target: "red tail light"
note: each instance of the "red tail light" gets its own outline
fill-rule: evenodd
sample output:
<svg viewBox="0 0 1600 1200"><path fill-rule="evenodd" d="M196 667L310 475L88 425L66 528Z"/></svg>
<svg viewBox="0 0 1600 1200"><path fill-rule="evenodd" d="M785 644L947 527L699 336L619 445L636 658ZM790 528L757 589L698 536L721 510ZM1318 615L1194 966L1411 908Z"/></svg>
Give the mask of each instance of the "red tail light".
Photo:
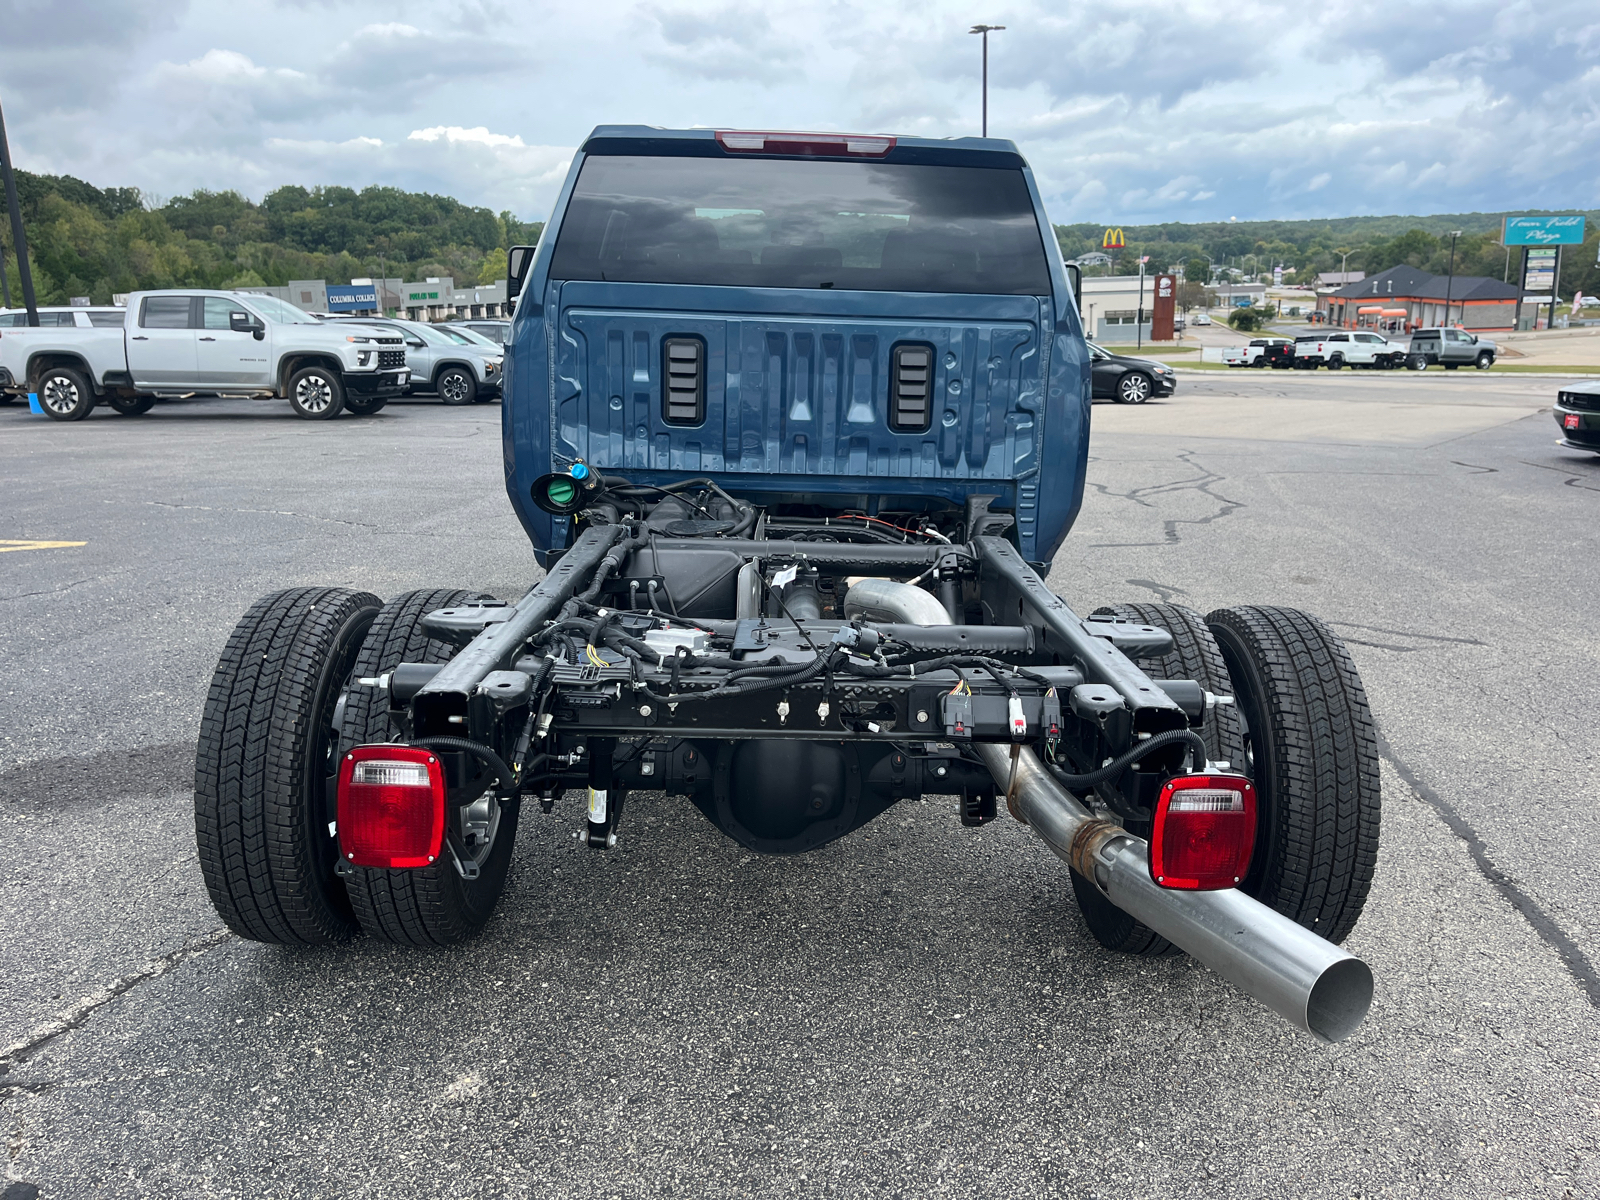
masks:
<svg viewBox="0 0 1600 1200"><path fill-rule="evenodd" d="M1160 886L1177 889L1217 890L1235 887L1243 879L1252 855L1256 820L1256 799L1252 781L1241 775L1212 775L1179 776L1165 783L1156 805L1150 847L1151 875Z"/></svg>
<svg viewBox="0 0 1600 1200"><path fill-rule="evenodd" d="M337 831L341 853L348 862L362 867L405 868L428 866L439 858L444 834L446 789L443 768L436 755L425 749L392 745L366 745L346 753L340 770L337 800Z"/></svg>
<svg viewBox="0 0 1600 1200"><path fill-rule="evenodd" d="M895 147L896 138L888 136L829 133L766 132L756 131L717 131L715 137L724 150L733 152L835 157L884 157Z"/></svg>

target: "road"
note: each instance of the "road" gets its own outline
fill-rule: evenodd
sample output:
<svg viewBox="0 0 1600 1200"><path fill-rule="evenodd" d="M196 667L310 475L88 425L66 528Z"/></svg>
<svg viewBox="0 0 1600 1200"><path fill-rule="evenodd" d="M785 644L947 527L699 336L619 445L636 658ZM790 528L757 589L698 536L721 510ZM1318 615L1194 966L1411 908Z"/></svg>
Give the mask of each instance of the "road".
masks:
<svg viewBox="0 0 1600 1200"><path fill-rule="evenodd" d="M451 951L415 953L364 941L340 950L290 953L221 934L194 860L189 792L193 737L212 665L232 624L256 595L287 584L344 583L384 594L460 583L511 597L530 582L533 560L502 493L496 406L392 405L375 419L298 422L280 404L171 402L135 421L102 412L71 426L0 408L0 539L84 544L0 551L0 1067L5 1197L496 1197L1578 1197L1600 1195L1600 905L1596 904L1600 746L1594 695L1600 622L1595 546L1600 460L1556 448L1549 377L1194 372L1168 402L1096 408L1089 495L1051 581L1081 611L1115 600L1290 603L1319 613L1350 641L1385 739L1383 852L1369 906L1349 945L1374 966L1379 993L1364 1029L1337 1047L1314 1044L1192 962L1131 960L1101 952L1081 926L1063 865L1014 822L962 829L952 800L900 805L859 835L799 859L758 859L725 840L686 803L637 797L613 852L580 849L574 805L524 821L508 893L482 940Z"/></svg>

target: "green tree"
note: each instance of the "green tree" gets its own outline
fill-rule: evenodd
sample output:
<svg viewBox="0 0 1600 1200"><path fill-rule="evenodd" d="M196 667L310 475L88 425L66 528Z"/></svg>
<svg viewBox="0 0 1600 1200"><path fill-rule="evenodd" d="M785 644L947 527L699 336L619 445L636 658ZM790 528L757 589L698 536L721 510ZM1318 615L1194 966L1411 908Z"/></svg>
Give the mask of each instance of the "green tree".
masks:
<svg viewBox="0 0 1600 1200"><path fill-rule="evenodd" d="M1210 282L1210 263L1204 257L1195 257L1188 260L1185 266L1185 280L1191 282L1202 285Z"/></svg>

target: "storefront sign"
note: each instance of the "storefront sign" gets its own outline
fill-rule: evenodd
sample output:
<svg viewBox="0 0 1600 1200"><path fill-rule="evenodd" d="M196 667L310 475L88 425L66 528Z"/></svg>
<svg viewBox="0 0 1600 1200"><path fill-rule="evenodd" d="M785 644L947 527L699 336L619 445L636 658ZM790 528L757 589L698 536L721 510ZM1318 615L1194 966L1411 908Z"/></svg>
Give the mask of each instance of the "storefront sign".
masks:
<svg viewBox="0 0 1600 1200"><path fill-rule="evenodd" d="M1582 244L1585 236L1585 217L1581 215L1564 216L1526 216L1508 217L1504 218L1503 246L1549 246Z"/></svg>
<svg viewBox="0 0 1600 1200"><path fill-rule="evenodd" d="M1526 258L1526 265L1523 282L1523 293L1544 296L1553 293L1555 286L1555 272L1558 251L1554 247L1529 249Z"/></svg>
<svg viewBox="0 0 1600 1200"><path fill-rule="evenodd" d="M355 285L345 286L329 285L327 289L327 307L330 312L343 312L367 310L374 310L378 307L375 285Z"/></svg>
<svg viewBox="0 0 1600 1200"><path fill-rule="evenodd" d="M1176 277L1169 274L1155 276L1154 285L1154 301L1151 325L1151 337L1153 341L1168 341L1174 338L1175 299Z"/></svg>

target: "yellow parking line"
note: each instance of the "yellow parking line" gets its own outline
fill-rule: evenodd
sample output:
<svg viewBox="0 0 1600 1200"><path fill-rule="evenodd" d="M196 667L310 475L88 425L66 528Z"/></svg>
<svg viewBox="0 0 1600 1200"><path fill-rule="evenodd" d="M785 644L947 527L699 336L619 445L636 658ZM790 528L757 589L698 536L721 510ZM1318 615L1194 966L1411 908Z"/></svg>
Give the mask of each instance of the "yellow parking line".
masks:
<svg viewBox="0 0 1600 1200"><path fill-rule="evenodd" d="M82 547L88 543L80 541L5 540L0 538L0 553L11 551L34 550Z"/></svg>

